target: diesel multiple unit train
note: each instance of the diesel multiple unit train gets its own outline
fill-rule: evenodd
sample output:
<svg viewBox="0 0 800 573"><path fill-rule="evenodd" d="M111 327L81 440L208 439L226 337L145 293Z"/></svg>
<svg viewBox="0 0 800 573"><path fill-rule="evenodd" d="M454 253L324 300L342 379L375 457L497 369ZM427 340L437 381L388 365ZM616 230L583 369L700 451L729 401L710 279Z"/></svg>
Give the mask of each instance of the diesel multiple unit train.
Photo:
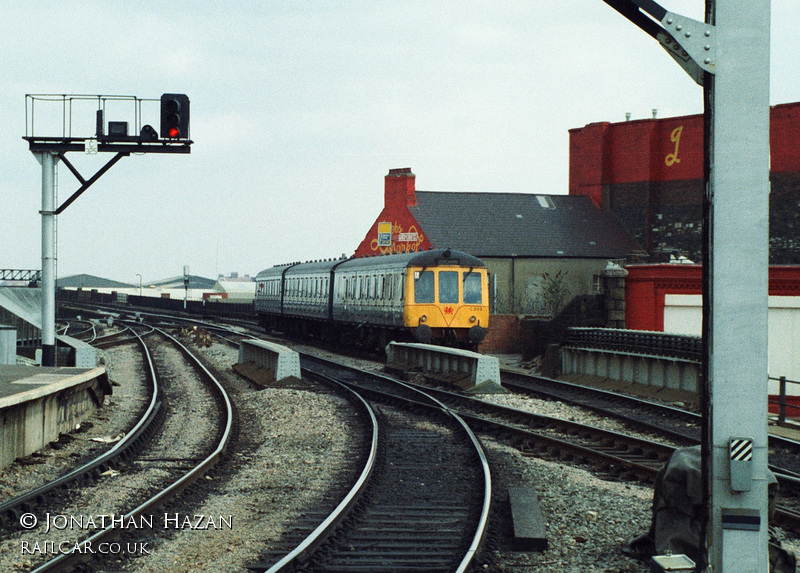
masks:
<svg viewBox="0 0 800 573"><path fill-rule="evenodd" d="M381 350L389 341L416 340L421 342L474 347L484 338L489 316L488 277L486 267L479 259L460 251L439 249L426 251L361 258L354 258L282 265L262 271L256 277L255 310L264 328Z"/></svg>

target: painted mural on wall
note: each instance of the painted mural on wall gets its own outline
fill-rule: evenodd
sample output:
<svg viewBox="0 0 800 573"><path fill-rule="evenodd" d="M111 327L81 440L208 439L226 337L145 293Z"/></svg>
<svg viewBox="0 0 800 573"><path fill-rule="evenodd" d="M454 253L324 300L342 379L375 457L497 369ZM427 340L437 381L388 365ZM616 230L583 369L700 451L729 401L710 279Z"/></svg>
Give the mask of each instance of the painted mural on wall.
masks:
<svg viewBox="0 0 800 573"><path fill-rule="evenodd" d="M406 230L398 221L392 222L384 221L378 223L377 230L377 237L373 238L370 243L370 249L373 253L380 254L391 254L411 252L415 252L421 249L421 245L425 242L425 236L417 229L416 225L410 225Z"/></svg>

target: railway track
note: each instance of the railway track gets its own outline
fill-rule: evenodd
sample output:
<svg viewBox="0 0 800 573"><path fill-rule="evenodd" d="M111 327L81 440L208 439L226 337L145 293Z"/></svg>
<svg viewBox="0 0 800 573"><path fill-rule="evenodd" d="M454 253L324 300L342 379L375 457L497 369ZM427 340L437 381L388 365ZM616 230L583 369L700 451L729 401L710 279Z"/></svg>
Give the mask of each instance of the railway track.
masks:
<svg viewBox="0 0 800 573"><path fill-rule="evenodd" d="M342 502L316 529L285 556L272 565L262 563L258 568L273 573L287 571L301 561L305 571L336 572L396 572L400 571L463 572L473 566L487 530L491 496L491 480L487 462L479 443L464 423L419 391L388 379L378 381L372 376L364 376L329 362L304 357L304 376L344 387L360 402L372 424L369 452L358 481ZM412 399L417 411L409 411L399 405ZM380 404L370 404L380 397Z"/></svg>
<svg viewBox="0 0 800 573"><path fill-rule="evenodd" d="M544 445L546 439L539 437L535 439L518 432L535 430L535 424L505 421L483 413L475 413L476 419L471 422L477 424L485 431L497 432L497 436L502 436L504 441L510 442L526 454L577 464L592 463L596 475L599 467L600 474L606 477L618 478L622 476L651 482L652 476L662 464L663 454L641 454L641 448L615 445L624 451L612 452L612 457L596 452L599 448L584 436L583 450L576 448L572 453L568 453L572 446L567 446L560 442L577 441L563 438L569 438L569 434L578 435L575 431L567 430L565 436L546 436L552 440L549 445ZM654 418L650 420L641 420L642 416L638 415L638 410L650 408L646 405L640 407L641 401L637 401L633 407L625 398L621 406L617 406L617 414L612 414L632 427L636 424L642 431L659 432L663 426L658 419L663 418L679 429L672 433L670 439L681 443L685 440L691 441L694 423L691 414L684 419L685 413L676 409L675 415L659 413L663 408L654 408L655 414L646 414L643 418ZM591 392L591 396L588 401L584 398L585 407L596 410L601 401L596 399L593 391L581 386L576 388L576 392L585 396ZM790 517L779 521L788 528L796 531L797 516L790 508L784 508L782 512ZM626 456L621 454L627 449L631 452L630 463L618 461ZM582 400L571 400L561 395L556 399L571 403L578 403ZM611 415L601 404L599 410L602 415ZM483 425L495 425L497 430L489 430ZM620 400L620 397L612 396L610 400ZM594 440L595 443L603 444L603 440ZM469 419L470 414L465 412L465 418ZM542 386L537 380L533 385ZM649 425L652 430L643 430ZM624 465L628 469L620 470ZM786 447L791 450L792 444ZM770 447L774 449L772 441ZM599 461L604 457L606 461Z"/></svg>
<svg viewBox="0 0 800 573"><path fill-rule="evenodd" d="M132 524L139 541L143 533L140 526L152 524L154 512L208 472L223 456L234 434L234 412L228 394L200 361L180 342L166 332L159 332L161 339L155 350L147 351L153 395L146 413L124 440L103 456L36 490L12 500L3 515L20 526L10 534L22 547L35 547L34 571L68 571L87 566L92 559L103 559L104 549L130 547L122 542ZM185 430L188 419L199 414L211 418L217 430L187 438ZM177 353L182 354L187 362L180 369L188 369L187 363L198 373L192 381L182 373L176 381L168 371L178 362ZM114 470L112 481L102 480L89 484L81 477L106 467ZM186 441L193 454L170 457L176 441ZM183 403L189 387L192 394L205 394L208 398L192 398L186 411ZM147 422L155 417L164 419L158 433ZM59 495L52 495L54 489L65 486L81 485ZM50 516L58 516L71 525L62 527ZM110 551L114 558L120 559L119 551ZM130 444L137 444L138 451L134 452ZM138 430L145 427L149 428L144 434ZM110 495L107 487L116 492ZM43 546L40 539L48 539Z"/></svg>
<svg viewBox="0 0 800 573"><path fill-rule="evenodd" d="M125 436L111 448L69 472L32 490L4 501L0 505L0 511L2 530L9 531L15 527L22 513L41 510L49 495L58 490L82 482L89 477L97 478L104 472L126 462L137 454L157 429L163 420L162 399L162 391L155 369L152 357L141 334L131 330L140 347L146 372L147 392L149 396L146 406L141 412L133 426L126 432Z"/></svg>
<svg viewBox="0 0 800 573"><path fill-rule="evenodd" d="M637 431L658 433L678 442L691 445L701 443L701 415L693 411L633 396L554 379L517 373L505 370L501 373L503 387L518 393L573 404L607 417L619 420ZM773 471L800 478L800 442L775 435L769 435L770 461Z"/></svg>

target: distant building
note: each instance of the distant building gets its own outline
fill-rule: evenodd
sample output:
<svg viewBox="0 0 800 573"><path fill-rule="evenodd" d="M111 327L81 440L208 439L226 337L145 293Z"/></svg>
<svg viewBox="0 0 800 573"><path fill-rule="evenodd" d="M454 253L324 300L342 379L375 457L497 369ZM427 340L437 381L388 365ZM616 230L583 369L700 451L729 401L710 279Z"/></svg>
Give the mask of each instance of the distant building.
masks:
<svg viewBox="0 0 800 573"><path fill-rule="evenodd" d="M597 291L600 274L610 260L622 259L639 250L639 246L611 214L601 210L587 197L580 196L512 193L418 191L415 187L415 176L409 168L391 169L385 179L384 208L354 254L359 257L440 248L461 250L480 258L488 265L496 312L513 313L544 313L542 293L547 281L559 280L570 296Z"/></svg>
<svg viewBox="0 0 800 573"><path fill-rule="evenodd" d="M180 289L185 288L185 277L181 274L180 276L144 283L144 288L159 289L163 290ZM212 290L216 282L212 279L194 275L188 275L188 288L191 290Z"/></svg>
<svg viewBox="0 0 800 573"><path fill-rule="evenodd" d="M185 284L183 275L176 277L149 282L144 282L140 285L129 284L85 274L80 274L57 279L57 289L64 289L90 291L96 291L100 293L115 293L123 299L129 295L139 295L152 297L182 299L188 295L188 300L201 300L204 293L213 291L216 281L204 277L189 275L188 292Z"/></svg>
<svg viewBox="0 0 800 573"><path fill-rule="evenodd" d="M238 302L242 303L253 302L255 295L255 280L248 275L239 278L238 273L232 273L229 277L220 275L211 292L204 293L203 298L206 300L220 300L230 302Z"/></svg>
<svg viewBox="0 0 800 573"><path fill-rule="evenodd" d="M134 287L134 285L86 274L79 274L58 278L56 281L57 288L94 289L99 289L103 288L107 289L128 288Z"/></svg>

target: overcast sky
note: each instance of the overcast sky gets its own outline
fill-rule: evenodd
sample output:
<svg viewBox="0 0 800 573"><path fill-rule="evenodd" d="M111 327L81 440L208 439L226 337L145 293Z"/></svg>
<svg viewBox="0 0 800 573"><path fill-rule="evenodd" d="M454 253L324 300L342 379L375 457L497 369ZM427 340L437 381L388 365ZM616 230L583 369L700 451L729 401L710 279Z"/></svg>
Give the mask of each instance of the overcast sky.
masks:
<svg viewBox="0 0 800 573"><path fill-rule="evenodd" d="M218 273L254 274L276 263L351 255L383 207L383 178L391 168L412 167L419 190L566 194L568 190L568 130L594 122L647 118L657 108L659 117L702 113L702 91L651 38L600 0L458 2L196 1L38 1L1 3L3 70L0 86L0 268L41 269L41 168L22 138L26 133L26 94L98 94L158 98L165 92L187 93L191 101L192 155L134 155L124 158L58 217L58 276L86 273L132 283L180 275L187 264L192 274L215 278ZM771 103L800 102L800 42L797 35L797 0L772 0ZM95 101L73 106L73 137L92 136ZM60 103L52 116L36 103L35 135L61 135ZM113 155L70 153L67 157L87 179ZM702 21L704 0L661 0L665 8ZM63 164L58 169L59 204L80 185ZM109 108L107 119L134 122L132 107ZM143 106L142 120L158 128L158 105Z"/></svg>

